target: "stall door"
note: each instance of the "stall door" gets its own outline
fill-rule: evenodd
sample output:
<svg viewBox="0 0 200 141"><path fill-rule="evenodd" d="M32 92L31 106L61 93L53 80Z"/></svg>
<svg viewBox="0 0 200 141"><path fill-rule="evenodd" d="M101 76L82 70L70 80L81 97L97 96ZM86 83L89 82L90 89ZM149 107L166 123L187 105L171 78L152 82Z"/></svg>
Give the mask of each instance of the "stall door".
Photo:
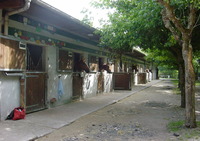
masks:
<svg viewBox="0 0 200 141"><path fill-rule="evenodd" d="M131 74L127 73L114 73L114 82L113 80L114 84L114 89L117 90L130 90L131 88Z"/></svg>
<svg viewBox="0 0 200 141"><path fill-rule="evenodd" d="M77 73L75 73L73 77L73 94L72 99L75 100L79 100L83 98L83 77L79 77L81 76Z"/></svg>
<svg viewBox="0 0 200 141"><path fill-rule="evenodd" d="M103 93L104 91L104 75L103 74L99 74L98 77L98 81L97 92L99 93Z"/></svg>
<svg viewBox="0 0 200 141"><path fill-rule="evenodd" d="M46 74L44 70L44 63L43 59L44 57L43 48L39 46L29 44L27 47L27 69L25 77L26 79L25 83L26 85L25 89L26 95L26 110L27 112L31 112L43 109L45 108L45 104L46 98L45 94L46 88Z"/></svg>
<svg viewBox="0 0 200 141"><path fill-rule="evenodd" d="M79 65L77 65L81 58L81 54L78 53L74 53L74 62L75 66L74 67L74 71L75 73L73 75L73 92L72 99L75 100L79 100L83 98L83 77L80 76L80 71L79 73L80 68L79 70Z"/></svg>
<svg viewBox="0 0 200 141"><path fill-rule="evenodd" d="M34 73L26 73L26 110L27 112L31 112L44 109L45 107L45 91L46 77L46 73L36 73L32 72Z"/></svg>

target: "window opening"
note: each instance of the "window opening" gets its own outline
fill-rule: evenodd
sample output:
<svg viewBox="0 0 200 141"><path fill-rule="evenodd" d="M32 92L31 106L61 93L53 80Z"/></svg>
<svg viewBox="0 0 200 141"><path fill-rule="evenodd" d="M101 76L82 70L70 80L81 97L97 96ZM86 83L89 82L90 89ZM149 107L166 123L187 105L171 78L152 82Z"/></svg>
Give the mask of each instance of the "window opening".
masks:
<svg viewBox="0 0 200 141"><path fill-rule="evenodd" d="M42 47L41 47L34 45L30 45L30 43L27 47L27 70L30 71L41 71L43 70L42 63L43 65L42 60L42 54L43 52Z"/></svg>

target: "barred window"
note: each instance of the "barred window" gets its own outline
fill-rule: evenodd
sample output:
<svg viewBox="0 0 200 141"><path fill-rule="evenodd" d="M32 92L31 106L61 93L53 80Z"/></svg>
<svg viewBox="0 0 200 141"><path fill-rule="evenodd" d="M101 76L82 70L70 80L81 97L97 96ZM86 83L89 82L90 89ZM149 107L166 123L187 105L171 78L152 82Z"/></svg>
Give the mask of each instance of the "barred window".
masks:
<svg viewBox="0 0 200 141"><path fill-rule="evenodd" d="M59 49L59 53L58 57L59 55L58 60L58 70L61 71L72 71L73 69L73 53L69 51L65 50Z"/></svg>

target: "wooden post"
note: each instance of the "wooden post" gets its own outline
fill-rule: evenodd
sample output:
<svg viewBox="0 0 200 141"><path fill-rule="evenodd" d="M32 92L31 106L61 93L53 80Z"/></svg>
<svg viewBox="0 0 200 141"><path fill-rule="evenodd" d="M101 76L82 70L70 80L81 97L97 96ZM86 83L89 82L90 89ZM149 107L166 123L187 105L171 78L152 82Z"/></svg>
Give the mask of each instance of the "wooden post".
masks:
<svg viewBox="0 0 200 141"><path fill-rule="evenodd" d="M25 95L25 79L24 78L20 78L20 106L24 108L26 108L26 104Z"/></svg>

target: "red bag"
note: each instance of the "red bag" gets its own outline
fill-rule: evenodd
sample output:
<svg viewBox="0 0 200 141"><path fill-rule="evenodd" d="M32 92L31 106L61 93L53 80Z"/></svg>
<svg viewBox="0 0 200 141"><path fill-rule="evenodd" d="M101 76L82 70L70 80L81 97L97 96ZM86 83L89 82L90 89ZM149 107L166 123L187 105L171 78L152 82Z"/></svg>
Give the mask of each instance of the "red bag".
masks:
<svg viewBox="0 0 200 141"><path fill-rule="evenodd" d="M26 118L25 117L25 109L21 107L17 107L19 108L15 108L14 111L14 118L13 116L12 120L17 120Z"/></svg>

